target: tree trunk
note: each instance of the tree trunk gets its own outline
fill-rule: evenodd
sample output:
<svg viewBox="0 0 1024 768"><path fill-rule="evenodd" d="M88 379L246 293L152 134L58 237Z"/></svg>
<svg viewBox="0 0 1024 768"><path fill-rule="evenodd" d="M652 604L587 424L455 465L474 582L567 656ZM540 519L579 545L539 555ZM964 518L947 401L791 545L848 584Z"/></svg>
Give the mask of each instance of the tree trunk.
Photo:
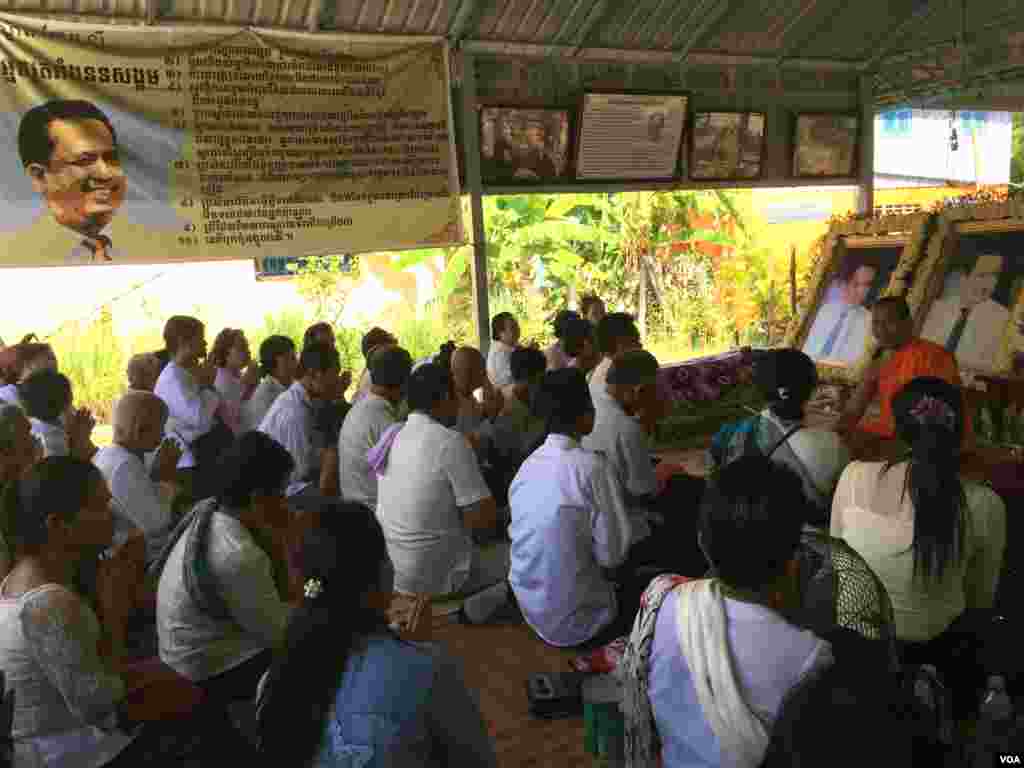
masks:
<svg viewBox="0 0 1024 768"><path fill-rule="evenodd" d="M648 273L645 265L642 260L639 278L638 324L642 340L646 340L647 334L647 305L648 283Z"/></svg>
<svg viewBox="0 0 1024 768"><path fill-rule="evenodd" d="M794 317L798 311L797 304L796 260L796 246L791 244L790 253L789 275L790 281L790 290L791 310Z"/></svg>
<svg viewBox="0 0 1024 768"><path fill-rule="evenodd" d="M664 290L661 281L661 277L653 254L648 254L644 262L644 266L648 273L650 282L654 290L658 303L664 308L666 305Z"/></svg>
<svg viewBox="0 0 1024 768"><path fill-rule="evenodd" d="M774 293L775 284L772 280L769 287L769 295L766 304L766 340L767 346L772 346L773 342L773 334L775 318Z"/></svg>

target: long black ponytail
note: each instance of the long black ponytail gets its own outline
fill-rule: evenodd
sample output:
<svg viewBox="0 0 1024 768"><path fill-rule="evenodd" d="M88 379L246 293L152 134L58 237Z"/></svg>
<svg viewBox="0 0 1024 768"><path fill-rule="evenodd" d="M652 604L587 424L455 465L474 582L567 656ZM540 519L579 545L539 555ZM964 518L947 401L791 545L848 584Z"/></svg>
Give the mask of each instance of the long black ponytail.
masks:
<svg viewBox="0 0 1024 768"><path fill-rule="evenodd" d="M948 568L957 564L965 554L966 497L959 473L959 456L964 424L962 395L958 388L938 378L920 377L910 382L893 398L892 407L898 437L910 446L909 464L901 501L909 491L914 510L914 531L912 547L914 559L914 577L926 585L939 584ZM889 462L884 469L888 469L896 463Z"/></svg>
<svg viewBox="0 0 1024 768"><path fill-rule="evenodd" d="M259 704L258 723L261 766L311 765L324 735L325 724L348 660L359 638L375 631L387 631L384 615L369 606L366 597L379 585L387 556L383 532L371 512L360 505L337 503L323 510L319 525L306 532L299 553L305 595L289 621L282 650L271 667Z"/></svg>

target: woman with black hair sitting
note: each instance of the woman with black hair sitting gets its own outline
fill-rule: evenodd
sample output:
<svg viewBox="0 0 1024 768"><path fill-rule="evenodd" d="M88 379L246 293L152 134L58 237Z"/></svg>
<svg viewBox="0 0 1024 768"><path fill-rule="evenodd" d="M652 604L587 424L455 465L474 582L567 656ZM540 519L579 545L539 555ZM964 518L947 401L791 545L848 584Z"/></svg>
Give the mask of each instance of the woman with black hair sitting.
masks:
<svg viewBox="0 0 1024 768"><path fill-rule="evenodd" d="M201 693L171 670L155 662L125 663L119 650L125 619L134 608L137 588L142 579L141 539L130 540L100 563L95 595L84 595L75 584L78 571L96 550L110 546L113 529L109 492L97 467L72 457L50 457L41 461L5 488L2 503L3 534L16 553L14 566L0 585L0 667L14 696L13 735L16 765L127 768L142 765L180 765L183 758L213 757L211 733L215 733L219 748L229 748L230 722L201 705Z"/></svg>
<svg viewBox="0 0 1024 768"><path fill-rule="evenodd" d="M201 502L179 522L162 554L151 567L151 575L159 574L157 624L161 660L198 685L214 703L225 704L238 699L251 699L261 676L270 664L273 649L280 647L291 609L285 601L288 581L287 562L280 545L290 517L284 493L294 465L289 453L271 438L261 432L248 432L238 438L219 466L221 487L217 495Z"/></svg>
<svg viewBox="0 0 1024 768"><path fill-rule="evenodd" d="M804 426L805 408L819 383L815 363L803 352L793 349L777 349L759 353L754 364L754 382L769 405L757 415L723 427L714 437L710 451L712 463L719 468L744 455L762 455L791 468L801 477L805 494L811 503L814 518L806 522L827 526L834 490L839 477L850 460L849 452L836 432Z"/></svg>
<svg viewBox="0 0 1024 768"><path fill-rule="evenodd" d="M963 715L973 703L975 686L983 683L976 659L976 613L993 607L1006 541L1006 510L1003 502L991 488L963 481L959 474L959 454L964 432L965 409L961 390L939 378L923 377L912 380L893 398L891 406L899 439L911 448L908 456L898 462L852 463L840 479L832 508L831 535L845 539L869 564L885 586L893 603L896 637L903 642L904 662L935 664L953 687L955 707Z"/></svg>
<svg viewBox="0 0 1024 768"><path fill-rule="evenodd" d="M434 646L404 642L389 629L385 612L392 590L385 538L375 518L358 505L337 504L303 540L299 556L304 582L304 597L288 624L282 650L260 688L258 707L258 732L262 765L331 768L386 765L395 768L458 766L464 768L496 766L495 754L478 706L464 684L455 664Z"/></svg>
<svg viewBox="0 0 1024 768"><path fill-rule="evenodd" d="M771 726L788 691L809 672L832 663L832 649L828 641L791 623L784 614L795 602L794 560L807 510L800 479L793 471L762 457L744 457L726 466L708 486L701 505L698 539L713 573L711 578L697 579L668 575L659 576L647 587L618 671L624 682L622 707L625 716L627 765L649 767L661 762L664 768L700 767L758 768L768 747Z"/></svg>

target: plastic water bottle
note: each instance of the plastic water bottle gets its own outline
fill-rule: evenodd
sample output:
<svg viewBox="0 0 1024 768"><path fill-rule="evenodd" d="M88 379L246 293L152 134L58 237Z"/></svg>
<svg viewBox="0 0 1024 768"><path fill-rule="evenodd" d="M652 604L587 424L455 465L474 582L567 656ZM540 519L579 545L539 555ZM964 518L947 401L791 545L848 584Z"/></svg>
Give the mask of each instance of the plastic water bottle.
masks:
<svg viewBox="0 0 1024 768"><path fill-rule="evenodd" d="M974 765L990 765L993 761L993 755L1007 751L1010 746L1008 742L1014 723L1012 700L1006 690L1005 678L1000 675L989 676L986 691L981 702L978 725L976 730Z"/></svg>

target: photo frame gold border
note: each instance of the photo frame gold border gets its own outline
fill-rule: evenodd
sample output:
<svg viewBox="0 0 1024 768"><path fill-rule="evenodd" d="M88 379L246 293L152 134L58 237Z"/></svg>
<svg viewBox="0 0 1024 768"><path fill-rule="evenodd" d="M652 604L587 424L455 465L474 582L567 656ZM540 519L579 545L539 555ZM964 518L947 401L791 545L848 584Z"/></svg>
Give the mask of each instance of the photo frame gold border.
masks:
<svg viewBox="0 0 1024 768"><path fill-rule="evenodd" d="M785 340L785 347L801 349L831 279L839 267L839 246L843 240L868 241L881 245L887 240L893 243L903 243L903 251L888 285L882 292L881 296L898 296L907 294L909 280L923 259L933 215L928 213L915 213L904 215L886 216L868 219L847 219L833 222L822 242L808 288L796 320L791 326ZM844 366L818 363L817 368L821 382L854 386L859 380L864 369L875 353L876 343L870 338L863 357L853 366Z"/></svg>
<svg viewBox="0 0 1024 768"><path fill-rule="evenodd" d="M908 295L908 300L914 313L915 333L920 333L928 309L941 292L942 285L939 279L944 272L943 267L948 259L953 237L964 234L988 234L1012 231L1024 231L1024 200L1019 198L998 202L989 202L949 207L936 216L936 224L927 244L926 250ZM996 375L1004 375L1012 372L1014 351L1019 346L1024 347L1024 340L1017 329L1024 318L1024 301L1018 299L1014 305L1012 320L1003 338ZM992 372L960 368L966 384L972 383L975 374L991 374Z"/></svg>

